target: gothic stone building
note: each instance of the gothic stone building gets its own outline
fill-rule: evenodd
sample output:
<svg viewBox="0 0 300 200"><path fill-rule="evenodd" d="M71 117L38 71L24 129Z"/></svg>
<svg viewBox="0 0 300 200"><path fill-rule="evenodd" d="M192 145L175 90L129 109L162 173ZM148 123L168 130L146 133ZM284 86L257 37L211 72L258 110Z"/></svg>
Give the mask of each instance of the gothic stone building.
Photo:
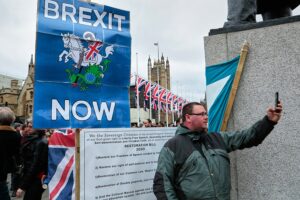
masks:
<svg viewBox="0 0 300 200"><path fill-rule="evenodd" d="M148 80L152 81L150 82L155 82L157 83L164 88L168 89L169 91L171 90L170 77L170 66L168 58L165 60L163 55L162 54L161 58L155 61L155 59L153 65L152 64L151 59L149 56L148 61ZM152 118L154 118L156 122L162 121L160 122L165 122L167 121L166 114L165 112L160 111L155 111L153 112L152 113ZM168 116L168 123L170 124L172 121L172 116L170 113Z"/></svg>
<svg viewBox="0 0 300 200"><path fill-rule="evenodd" d="M17 121L24 122L27 120L31 120L32 119L33 107L33 91L34 71L33 56L31 56L31 60L29 64L28 70L28 74L25 80L25 81L11 77L2 75L0 75L4 77L1 82L2 89L0 89L0 106L7 106L11 108L14 112L17 118ZM6 84L10 81L10 85ZM3 81L4 79L5 81L4 83Z"/></svg>

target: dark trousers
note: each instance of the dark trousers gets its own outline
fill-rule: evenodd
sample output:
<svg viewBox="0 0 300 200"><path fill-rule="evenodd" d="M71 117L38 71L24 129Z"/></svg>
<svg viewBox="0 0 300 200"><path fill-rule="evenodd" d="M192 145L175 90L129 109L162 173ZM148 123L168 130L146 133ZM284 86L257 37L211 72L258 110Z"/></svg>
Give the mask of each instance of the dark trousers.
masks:
<svg viewBox="0 0 300 200"><path fill-rule="evenodd" d="M8 192L7 182L5 181L0 181L0 199L3 200L10 200L9 191Z"/></svg>
<svg viewBox="0 0 300 200"><path fill-rule="evenodd" d="M42 194L44 191L43 187L42 189L42 184L40 179L36 178L38 179L36 179L31 183L29 189L28 187L25 192L24 199L22 200L41 200L42 196Z"/></svg>

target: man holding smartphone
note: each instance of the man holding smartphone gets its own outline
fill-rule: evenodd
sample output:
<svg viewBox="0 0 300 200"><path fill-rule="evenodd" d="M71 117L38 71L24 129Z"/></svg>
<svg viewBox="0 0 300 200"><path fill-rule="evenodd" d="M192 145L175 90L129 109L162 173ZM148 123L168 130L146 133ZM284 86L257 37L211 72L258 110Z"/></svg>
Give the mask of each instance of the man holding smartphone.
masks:
<svg viewBox="0 0 300 200"><path fill-rule="evenodd" d="M280 119L282 110L282 105L280 100L274 108L268 108L266 115L263 119L257 122L248 129L240 131L213 133L207 133L207 126L208 118L205 104L196 102L187 103L183 108L182 115L183 123L176 129L176 135L167 142L162 149L159 156L157 169L154 179L153 190L158 200L183 200L187 199L230 200L230 190L231 186L230 173L230 161L228 153L240 149L248 148L259 145L269 134Z"/></svg>

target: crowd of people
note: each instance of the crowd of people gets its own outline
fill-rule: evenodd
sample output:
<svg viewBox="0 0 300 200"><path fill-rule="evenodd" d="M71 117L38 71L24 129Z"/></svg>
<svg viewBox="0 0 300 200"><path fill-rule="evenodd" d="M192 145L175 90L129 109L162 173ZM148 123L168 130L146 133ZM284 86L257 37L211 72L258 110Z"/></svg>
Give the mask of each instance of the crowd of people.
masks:
<svg viewBox="0 0 300 200"><path fill-rule="evenodd" d="M43 180L47 173L48 157L48 140L51 135L51 130L37 129L33 129L31 120L24 123L15 122L16 118L15 115L11 109L7 107L0 107L0 187L0 200L9 200L13 197L23 197L23 200L41 200L44 191L43 184ZM153 122L149 119L143 121L140 127L166 127L166 123L162 122L157 123ZM177 126L181 123L182 119L178 118L174 124L170 124L169 127L173 127ZM10 173L11 181L9 186L7 181Z"/></svg>
<svg viewBox="0 0 300 200"><path fill-rule="evenodd" d="M28 120L25 124L15 123L15 115L11 109L7 107L0 107L0 185L0 200L10 200L10 197L23 197L24 200L41 200L44 190L42 187L42 181L47 173L48 157L48 143L46 130L32 128L32 122ZM7 179L9 172L11 175L11 185L10 190L12 190L11 194L9 193Z"/></svg>
<svg viewBox="0 0 300 200"><path fill-rule="evenodd" d="M133 128L142 128L157 127L177 127L181 122L182 124L182 119L180 116L179 119L178 117L174 123L172 123L168 124L168 126L166 122L153 122L151 121L153 120L149 119L144 120L142 124L141 123L139 127L138 127L137 123L132 123L131 126Z"/></svg>
<svg viewBox="0 0 300 200"><path fill-rule="evenodd" d="M218 133L217 132L207 133L208 115L205 104L196 102L192 102L184 105L182 113L182 118L177 118L175 126L177 126L175 136L167 141L161 150L158 160L158 164L153 183L153 191L158 200L167 199L230 199L230 162L228 153L240 149L248 148L259 145L270 133L281 118L282 108L281 100L273 107L268 108L265 116L249 128L244 130ZM38 129L33 129L30 121L24 124L14 123L15 116L11 109L7 107L0 107L0 200L10 200L9 192L7 182L7 177L10 172L12 180L11 186L12 192L11 196L20 197L24 195L23 200L41 200L44 191L43 184L43 178L47 175L48 159L48 141L46 130ZM164 123L154 123L149 119L143 121L142 127L165 127Z"/></svg>

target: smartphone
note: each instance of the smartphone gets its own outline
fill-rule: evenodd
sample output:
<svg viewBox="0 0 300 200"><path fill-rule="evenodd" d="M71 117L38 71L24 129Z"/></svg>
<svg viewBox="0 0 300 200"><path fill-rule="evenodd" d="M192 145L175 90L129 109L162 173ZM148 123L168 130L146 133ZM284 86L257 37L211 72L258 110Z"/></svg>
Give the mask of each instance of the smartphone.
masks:
<svg viewBox="0 0 300 200"><path fill-rule="evenodd" d="M279 102L279 92L276 92L275 95L275 108L278 106Z"/></svg>

